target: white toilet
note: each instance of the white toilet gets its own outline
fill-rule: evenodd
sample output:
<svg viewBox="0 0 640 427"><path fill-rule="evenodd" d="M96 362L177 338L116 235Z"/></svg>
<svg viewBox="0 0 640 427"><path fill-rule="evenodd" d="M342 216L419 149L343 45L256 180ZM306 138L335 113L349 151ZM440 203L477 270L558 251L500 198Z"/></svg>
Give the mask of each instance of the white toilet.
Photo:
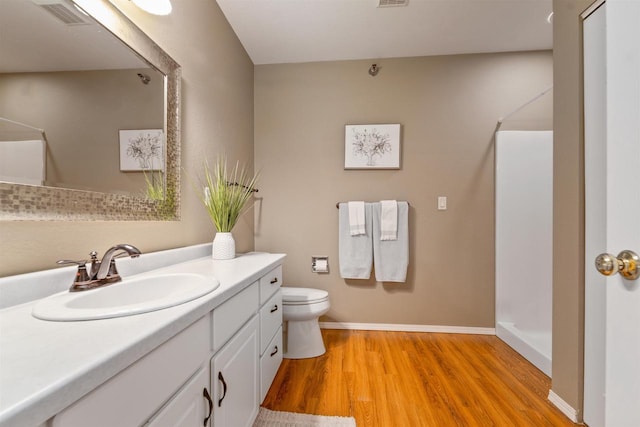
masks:
<svg viewBox="0 0 640 427"><path fill-rule="evenodd" d="M328 312L330 305L327 291L316 289L292 287L282 287L283 315L285 326L284 358L293 359L299 359L316 357L325 353L325 348L319 326L318 320L320 316Z"/></svg>

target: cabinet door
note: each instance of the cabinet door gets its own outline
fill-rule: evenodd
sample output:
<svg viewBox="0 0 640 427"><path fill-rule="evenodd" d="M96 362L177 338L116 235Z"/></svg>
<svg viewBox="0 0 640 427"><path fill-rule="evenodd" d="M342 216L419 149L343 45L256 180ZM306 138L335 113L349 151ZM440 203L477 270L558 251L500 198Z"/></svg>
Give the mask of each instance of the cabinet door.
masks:
<svg viewBox="0 0 640 427"><path fill-rule="evenodd" d="M258 397L259 393L258 361L259 359L258 316L254 315L252 319L218 352L211 361L211 381L213 392L212 396L214 405L213 420L213 427L251 427L257 415L259 407Z"/></svg>
<svg viewBox="0 0 640 427"><path fill-rule="evenodd" d="M203 392L206 388L208 397L209 391L208 379L209 380L208 369L202 368L159 412L144 426L149 427L200 427L209 423L203 423L210 413L211 408L208 400L205 396Z"/></svg>
<svg viewBox="0 0 640 427"><path fill-rule="evenodd" d="M209 315L204 317L99 387L56 415L52 423L52 427L69 427L88 426L94 427L139 426L151 418L164 403L169 401L187 383L209 358Z"/></svg>

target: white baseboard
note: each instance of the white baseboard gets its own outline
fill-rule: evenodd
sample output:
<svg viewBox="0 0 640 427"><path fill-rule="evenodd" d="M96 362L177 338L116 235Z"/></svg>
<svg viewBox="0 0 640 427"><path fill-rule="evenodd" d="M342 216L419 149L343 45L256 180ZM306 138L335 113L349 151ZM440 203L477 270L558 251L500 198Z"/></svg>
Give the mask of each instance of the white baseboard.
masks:
<svg viewBox="0 0 640 427"><path fill-rule="evenodd" d="M573 422L576 423L582 422L579 419L579 412L572 407L559 396L552 390L549 390L548 400Z"/></svg>
<svg viewBox="0 0 640 427"><path fill-rule="evenodd" d="M497 322L496 327L496 336L507 344L544 373L551 378L552 372L551 347L551 333L548 334L548 340L542 340L540 335L528 335L524 332L517 329L513 323L505 322Z"/></svg>
<svg viewBox="0 0 640 427"><path fill-rule="evenodd" d="M430 325L394 324L364 323L334 322L319 322L321 328L326 329L366 330L385 331L416 332L447 333L467 334L486 335L495 335L495 328L471 327L452 326Z"/></svg>

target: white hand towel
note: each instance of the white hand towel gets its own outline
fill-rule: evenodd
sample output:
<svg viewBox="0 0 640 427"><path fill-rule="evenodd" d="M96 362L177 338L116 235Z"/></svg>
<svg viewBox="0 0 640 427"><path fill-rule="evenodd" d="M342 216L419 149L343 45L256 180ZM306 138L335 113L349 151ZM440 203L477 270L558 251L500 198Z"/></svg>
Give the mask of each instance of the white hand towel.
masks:
<svg viewBox="0 0 640 427"><path fill-rule="evenodd" d="M371 204L367 203L365 207L365 220L366 225L364 234L356 236L351 236L349 222L349 212L347 203L340 203L339 208L339 265L341 277L345 279L369 279L371 274L373 259L372 222Z"/></svg>
<svg viewBox="0 0 640 427"><path fill-rule="evenodd" d="M348 201L349 221L350 236L357 236L365 234L365 205L364 201Z"/></svg>
<svg viewBox="0 0 640 427"><path fill-rule="evenodd" d="M397 240L398 224L398 204L396 200L382 200L380 203L381 208L380 225L380 240L386 241L393 240Z"/></svg>
<svg viewBox="0 0 640 427"><path fill-rule="evenodd" d="M397 240L389 241L385 241L380 239L381 229L380 225L381 219L381 205L377 203L373 206L372 212L373 218L373 254L374 260L376 281L381 282L405 282L409 263L409 242L408 219L409 207L407 202L402 201L397 203L398 207L398 219Z"/></svg>

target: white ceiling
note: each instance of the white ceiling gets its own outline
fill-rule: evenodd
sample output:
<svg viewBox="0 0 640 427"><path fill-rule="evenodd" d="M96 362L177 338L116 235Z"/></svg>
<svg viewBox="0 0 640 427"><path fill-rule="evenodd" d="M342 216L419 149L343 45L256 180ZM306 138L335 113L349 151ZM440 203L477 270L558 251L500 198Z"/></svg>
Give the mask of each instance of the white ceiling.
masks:
<svg viewBox="0 0 640 427"><path fill-rule="evenodd" d="M378 0L216 0L254 63L263 64L421 56L552 49L552 25L546 21L552 9L552 0L409 0L408 6L377 8Z"/></svg>

